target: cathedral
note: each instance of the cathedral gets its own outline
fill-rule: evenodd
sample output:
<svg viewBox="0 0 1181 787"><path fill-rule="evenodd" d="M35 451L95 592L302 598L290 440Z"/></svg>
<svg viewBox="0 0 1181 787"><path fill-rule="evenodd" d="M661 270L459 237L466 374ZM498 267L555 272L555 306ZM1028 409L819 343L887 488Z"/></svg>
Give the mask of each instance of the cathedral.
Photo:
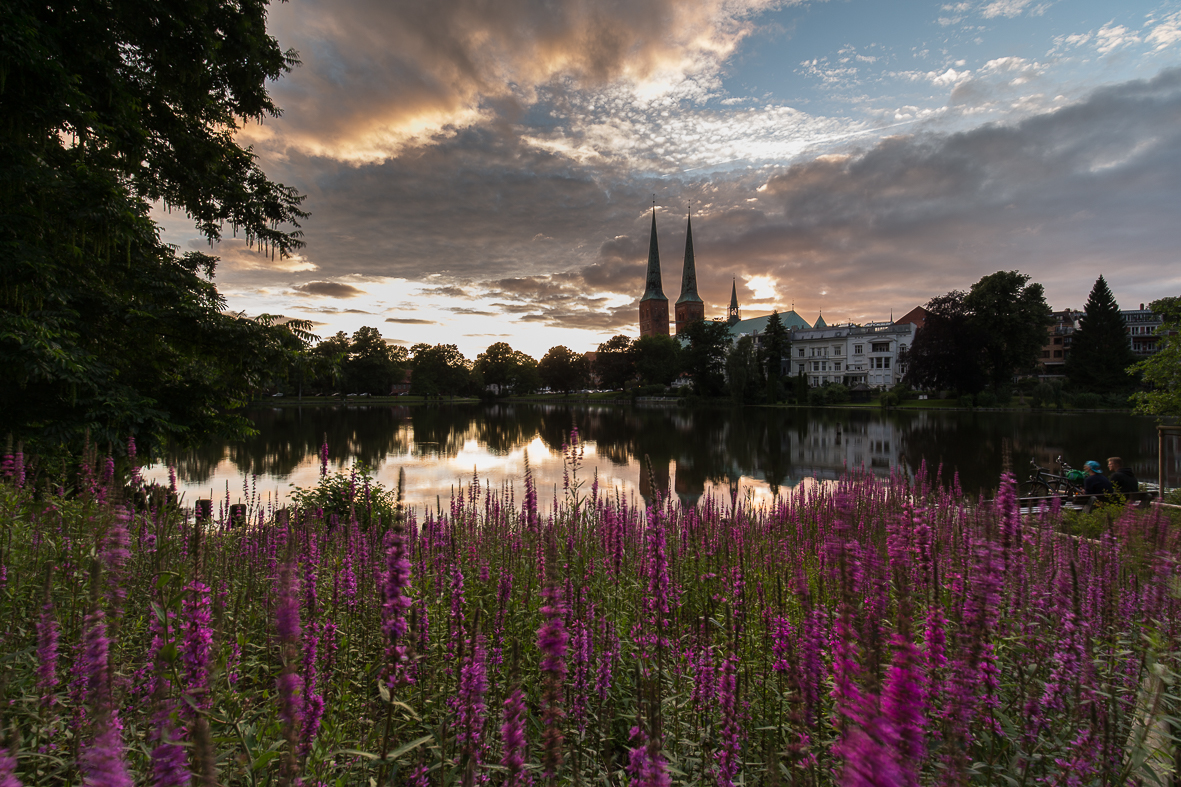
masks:
<svg viewBox="0 0 1181 787"><path fill-rule="evenodd" d="M663 292L655 213L653 209L645 289L639 305L639 324L641 337L655 335L669 335L670 320L668 299ZM680 295L674 306L675 333L680 334L691 324L705 319L704 304L698 293L693 244L691 216L687 220L687 232ZM726 321L734 337L751 332L756 336L764 330L770 315L744 320L740 319L735 280L732 284L732 292ZM780 313L781 321L788 330L812 327L793 310Z"/></svg>

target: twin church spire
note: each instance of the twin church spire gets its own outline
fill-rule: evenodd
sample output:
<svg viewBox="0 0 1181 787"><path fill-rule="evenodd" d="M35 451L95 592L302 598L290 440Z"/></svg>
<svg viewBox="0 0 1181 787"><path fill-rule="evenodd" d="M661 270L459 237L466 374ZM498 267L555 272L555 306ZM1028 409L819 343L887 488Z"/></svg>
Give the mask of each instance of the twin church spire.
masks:
<svg viewBox="0 0 1181 787"><path fill-rule="evenodd" d="M662 290L655 212L653 207L652 222L645 291L640 303L640 336L659 335L669 335L669 321L668 300ZM687 231L681 293L675 305L675 329L678 334L694 322L704 320L704 304L698 294L690 217L687 221Z"/></svg>

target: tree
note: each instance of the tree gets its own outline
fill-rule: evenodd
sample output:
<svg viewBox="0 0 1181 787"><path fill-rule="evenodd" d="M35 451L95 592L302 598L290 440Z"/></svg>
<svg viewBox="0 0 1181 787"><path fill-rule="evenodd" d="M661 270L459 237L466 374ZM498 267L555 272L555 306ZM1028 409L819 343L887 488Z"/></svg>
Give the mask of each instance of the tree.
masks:
<svg viewBox="0 0 1181 787"><path fill-rule="evenodd" d="M635 377L635 360L633 340L624 335L617 335L598 346L594 367L595 372L599 379L601 386L607 389L623 389L628 381Z"/></svg>
<svg viewBox="0 0 1181 787"><path fill-rule="evenodd" d="M584 385L589 375L589 365L585 357L563 346L555 346L546 353L538 364L538 371L542 384L552 390L567 393Z"/></svg>
<svg viewBox="0 0 1181 787"><path fill-rule="evenodd" d="M212 436L235 439L251 432L250 424L237 411L260 386L288 367L291 348L309 343L308 324L230 314L212 282L217 257L192 252L181 255L162 241L149 213L155 201L185 212L212 242L227 222L262 249L285 256L299 247L300 194L265 177L251 152L234 142L238 124L278 113L265 88L298 62L266 33L266 2L144 5L140 4L11 0L0 5L0 282L0 356L7 382L0 396L0 427L42 451L91 441L120 445L134 431L145 450L166 440L196 444Z"/></svg>
<svg viewBox="0 0 1181 787"><path fill-rule="evenodd" d="M512 348L506 342L498 342L488 347L485 352L477 356L473 369L481 375L485 386L495 386L498 393L510 393L519 394L530 393L540 387L540 377L537 370L537 362L531 357Z"/></svg>
<svg viewBox="0 0 1181 787"><path fill-rule="evenodd" d="M1136 360L1130 348L1125 321L1104 277L1099 275L1084 307L1084 314L1071 337L1071 347L1065 363L1067 379L1080 390L1104 394L1129 391L1135 380L1127 371Z"/></svg>
<svg viewBox="0 0 1181 787"><path fill-rule="evenodd" d="M405 347L388 345L376 328L365 326L355 332L350 343L343 371L346 388L353 393L388 394L393 384L402 378L408 365L408 353Z"/></svg>
<svg viewBox="0 0 1181 787"><path fill-rule="evenodd" d="M735 402L740 404L756 402L760 400L764 392L765 384L759 356L755 348L754 341L751 336L741 336L727 355L726 362L727 381L731 396Z"/></svg>
<svg viewBox="0 0 1181 787"><path fill-rule="evenodd" d="M778 312L774 311L769 320L763 336L760 361L767 381L768 398L773 402L778 402L782 394L781 378L784 359L790 358L790 333L783 324Z"/></svg>
<svg viewBox="0 0 1181 787"><path fill-rule="evenodd" d="M725 376L726 360L731 338L728 323L716 321L700 321L691 324L681 332L688 339L688 346L684 349L683 364L685 370L693 380L695 392L703 396L722 396L726 389Z"/></svg>
<svg viewBox="0 0 1181 787"><path fill-rule="evenodd" d="M965 303L966 292L953 291L931 300L926 306L928 314L922 327L916 334L912 344L898 360L906 368L905 381L913 387L928 390L953 390L958 392L975 394L983 389L988 382L985 374L984 337L976 326Z"/></svg>
<svg viewBox="0 0 1181 787"><path fill-rule="evenodd" d="M1140 374L1144 383L1152 387L1149 391L1134 394L1137 412L1148 414L1176 416L1181 415L1181 297L1173 296L1154 301L1149 305L1150 311L1162 317L1162 325L1156 330L1160 338L1157 352L1133 365L1128 371Z"/></svg>
<svg viewBox="0 0 1181 787"><path fill-rule="evenodd" d="M644 384L669 386L681 372L681 345L673 336L656 334L640 338L633 343L633 351L636 371Z"/></svg>
<svg viewBox="0 0 1181 787"><path fill-rule="evenodd" d="M431 396L462 394L472 386L471 364L453 344L428 345L421 343L411 347L412 363L411 392L416 395Z"/></svg>
<svg viewBox="0 0 1181 787"><path fill-rule="evenodd" d="M1001 271L984 277L972 286L963 303L971 313L971 322L982 338L986 373L990 386L997 392L1007 389L1012 378L1016 372L1035 367L1040 357L1040 352L1046 341L1046 330L1053 323L1051 310L1045 301L1042 285L1035 283L1027 284L1030 277L1017 271Z"/></svg>

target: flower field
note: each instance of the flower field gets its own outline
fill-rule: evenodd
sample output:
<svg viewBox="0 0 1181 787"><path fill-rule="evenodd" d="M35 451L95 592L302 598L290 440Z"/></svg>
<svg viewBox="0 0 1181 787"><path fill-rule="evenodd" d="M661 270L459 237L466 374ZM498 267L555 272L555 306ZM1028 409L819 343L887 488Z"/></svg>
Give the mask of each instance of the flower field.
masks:
<svg viewBox="0 0 1181 787"><path fill-rule="evenodd" d="M1056 533L1057 511L1021 518L1011 477L1003 478L995 501L966 500L936 476L878 478L853 472L834 484L801 485L766 509L709 498L693 509L621 499L580 474L577 434L566 449L568 484L552 501L540 501L537 489L489 489L474 478L459 496L433 510L369 517L381 492L347 476L344 508L269 511L255 503L235 528L222 515L201 528L160 495L139 495L114 482L113 463L91 458L66 487L31 488L18 457L6 457L0 496L0 785L429 785L1148 784L1173 775L1168 736L1177 709L1178 530L1161 512L1116 511L1102 539L1078 539Z"/></svg>

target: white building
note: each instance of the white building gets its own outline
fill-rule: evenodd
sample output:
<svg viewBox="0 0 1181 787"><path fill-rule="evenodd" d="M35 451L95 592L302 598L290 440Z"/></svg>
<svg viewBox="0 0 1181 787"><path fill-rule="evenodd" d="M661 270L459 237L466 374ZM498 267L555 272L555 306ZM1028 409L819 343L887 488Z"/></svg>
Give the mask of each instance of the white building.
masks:
<svg viewBox="0 0 1181 787"><path fill-rule="evenodd" d="M817 327L793 331L791 335L792 374L804 374L810 386L815 387L830 383L839 383L849 386L864 384L872 388L889 388L901 381L905 371L899 364L899 354L912 344L917 326L910 322L902 323L882 322L863 325L844 325L826 326L821 319Z"/></svg>

